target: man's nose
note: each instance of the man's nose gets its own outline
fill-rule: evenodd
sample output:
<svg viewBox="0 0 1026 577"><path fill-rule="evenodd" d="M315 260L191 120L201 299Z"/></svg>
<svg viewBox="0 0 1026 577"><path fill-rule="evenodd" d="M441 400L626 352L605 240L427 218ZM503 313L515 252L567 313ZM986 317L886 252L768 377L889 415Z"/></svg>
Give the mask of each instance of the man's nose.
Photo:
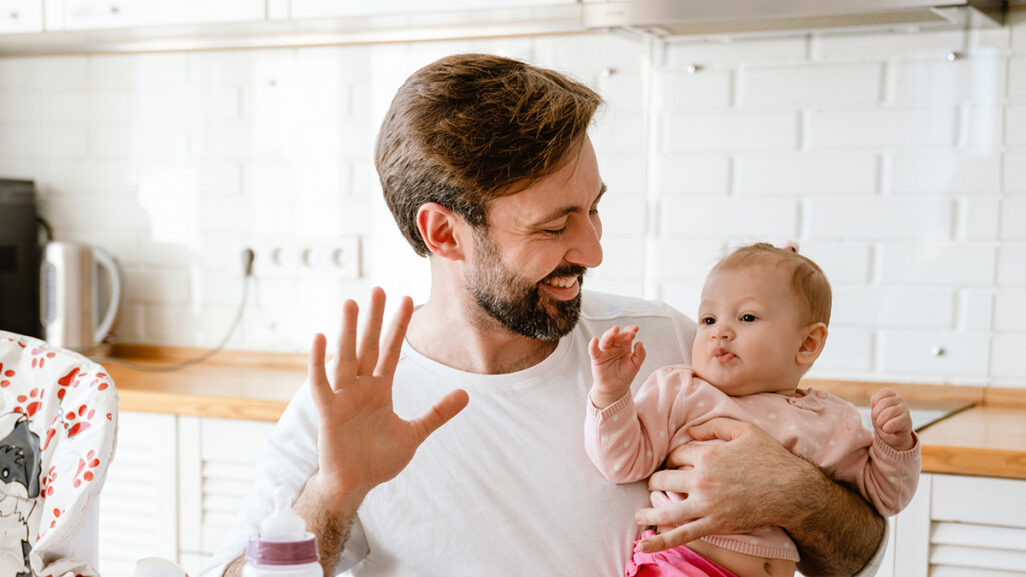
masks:
<svg viewBox="0 0 1026 577"><path fill-rule="evenodd" d="M595 222L590 218L580 218L578 225L574 227L574 233L571 247L567 250L566 260L571 263L591 268L597 267L602 262L603 254L600 242L601 236L601 224L596 218Z"/></svg>

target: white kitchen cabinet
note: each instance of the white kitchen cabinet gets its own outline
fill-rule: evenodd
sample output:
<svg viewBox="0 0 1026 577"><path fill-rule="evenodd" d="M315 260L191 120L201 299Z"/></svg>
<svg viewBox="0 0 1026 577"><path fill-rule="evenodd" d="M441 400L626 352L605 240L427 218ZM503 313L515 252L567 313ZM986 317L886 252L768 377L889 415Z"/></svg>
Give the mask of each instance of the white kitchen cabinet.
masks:
<svg viewBox="0 0 1026 577"><path fill-rule="evenodd" d="M289 0L290 16L294 18L315 18L384 15L471 10L532 7L558 5L574 5L577 0L439 0L426 3L421 0L381 0L377 2L339 2L335 0Z"/></svg>
<svg viewBox="0 0 1026 577"><path fill-rule="evenodd" d="M18 33L41 32L43 28L43 5L42 0L0 0L0 34L7 33Z"/></svg>
<svg viewBox="0 0 1026 577"><path fill-rule="evenodd" d="M177 0L170 2L159 0L53 0L46 3L46 30L75 30L187 24L264 20L266 16L265 0L219 0L212 2L201 0Z"/></svg>
<svg viewBox="0 0 1026 577"><path fill-rule="evenodd" d="M100 573L106 577L133 577L135 562L144 557L159 557L174 561L184 567L190 575L196 575L220 545L227 530L232 526L252 483L257 453L275 424L270 422L131 412L122 412L119 417L118 447L102 492L100 507Z"/></svg>
<svg viewBox="0 0 1026 577"><path fill-rule="evenodd" d="M934 474L923 474L915 497L909 507L891 521L893 532L892 552L878 576L981 577L1026 577L1026 480Z"/></svg>
<svg viewBox="0 0 1026 577"><path fill-rule="evenodd" d="M99 543L99 570L104 577L133 577L135 563L138 559L154 556L174 560L177 554L177 495L175 415L166 414L121 412L119 416L117 446L114 458L109 467L100 502Z"/></svg>
<svg viewBox="0 0 1026 577"><path fill-rule="evenodd" d="M179 473L181 508L179 540L182 559L198 557L206 561L223 542L226 532L232 527L252 484L258 452L274 427L274 423L229 419L181 416L179 420ZM200 568L184 565L195 576Z"/></svg>

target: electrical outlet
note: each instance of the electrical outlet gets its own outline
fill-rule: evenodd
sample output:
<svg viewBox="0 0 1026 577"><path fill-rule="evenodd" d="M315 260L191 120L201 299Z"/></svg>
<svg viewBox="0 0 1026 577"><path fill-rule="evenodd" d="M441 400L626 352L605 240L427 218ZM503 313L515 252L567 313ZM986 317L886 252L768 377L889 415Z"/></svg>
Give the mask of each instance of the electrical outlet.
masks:
<svg viewBox="0 0 1026 577"><path fill-rule="evenodd" d="M328 269L341 278L355 279L360 277L361 269L361 259L360 242L358 237L344 237L331 244L327 254L328 264Z"/></svg>

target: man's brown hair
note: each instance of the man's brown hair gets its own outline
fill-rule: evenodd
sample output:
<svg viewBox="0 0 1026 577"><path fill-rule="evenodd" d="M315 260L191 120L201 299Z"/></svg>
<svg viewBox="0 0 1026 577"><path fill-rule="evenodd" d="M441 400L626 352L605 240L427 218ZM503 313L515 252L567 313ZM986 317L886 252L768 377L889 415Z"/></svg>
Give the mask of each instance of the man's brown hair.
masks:
<svg viewBox="0 0 1026 577"><path fill-rule="evenodd" d="M400 87L381 126L376 149L376 164L386 201L401 231L419 255L426 256L430 253L417 227L417 212L424 203L435 202L453 211L475 227L485 226L485 206L489 200L521 191L538 180L559 171L578 151L601 99L593 90L559 73L503 57L479 54L462 54L443 58L418 70Z"/></svg>
<svg viewBox="0 0 1026 577"><path fill-rule="evenodd" d="M797 253L797 249L792 247L779 248L767 243L757 243L738 248L714 266L710 274L721 271L735 270L754 265L766 265L786 267L791 275L791 289L803 313L803 322L809 324L820 322L829 325L832 302L832 293L830 285L821 268L810 259Z"/></svg>

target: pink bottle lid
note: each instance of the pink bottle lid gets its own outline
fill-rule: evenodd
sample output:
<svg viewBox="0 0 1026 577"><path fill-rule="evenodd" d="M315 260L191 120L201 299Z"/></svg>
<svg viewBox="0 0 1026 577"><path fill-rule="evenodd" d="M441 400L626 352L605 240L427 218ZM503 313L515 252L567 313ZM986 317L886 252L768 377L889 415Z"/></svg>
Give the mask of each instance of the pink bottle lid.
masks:
<svg viewBox="0 0 1026 577"><path fill-rule="evenodd" d="M316 538L312 536L305 540L280 542L270 541L262 541L259 537L253 536L249 541L246 552L246 558L248 562L261 565L297 565L318 562L319 558L317 551Z"/></svg>

